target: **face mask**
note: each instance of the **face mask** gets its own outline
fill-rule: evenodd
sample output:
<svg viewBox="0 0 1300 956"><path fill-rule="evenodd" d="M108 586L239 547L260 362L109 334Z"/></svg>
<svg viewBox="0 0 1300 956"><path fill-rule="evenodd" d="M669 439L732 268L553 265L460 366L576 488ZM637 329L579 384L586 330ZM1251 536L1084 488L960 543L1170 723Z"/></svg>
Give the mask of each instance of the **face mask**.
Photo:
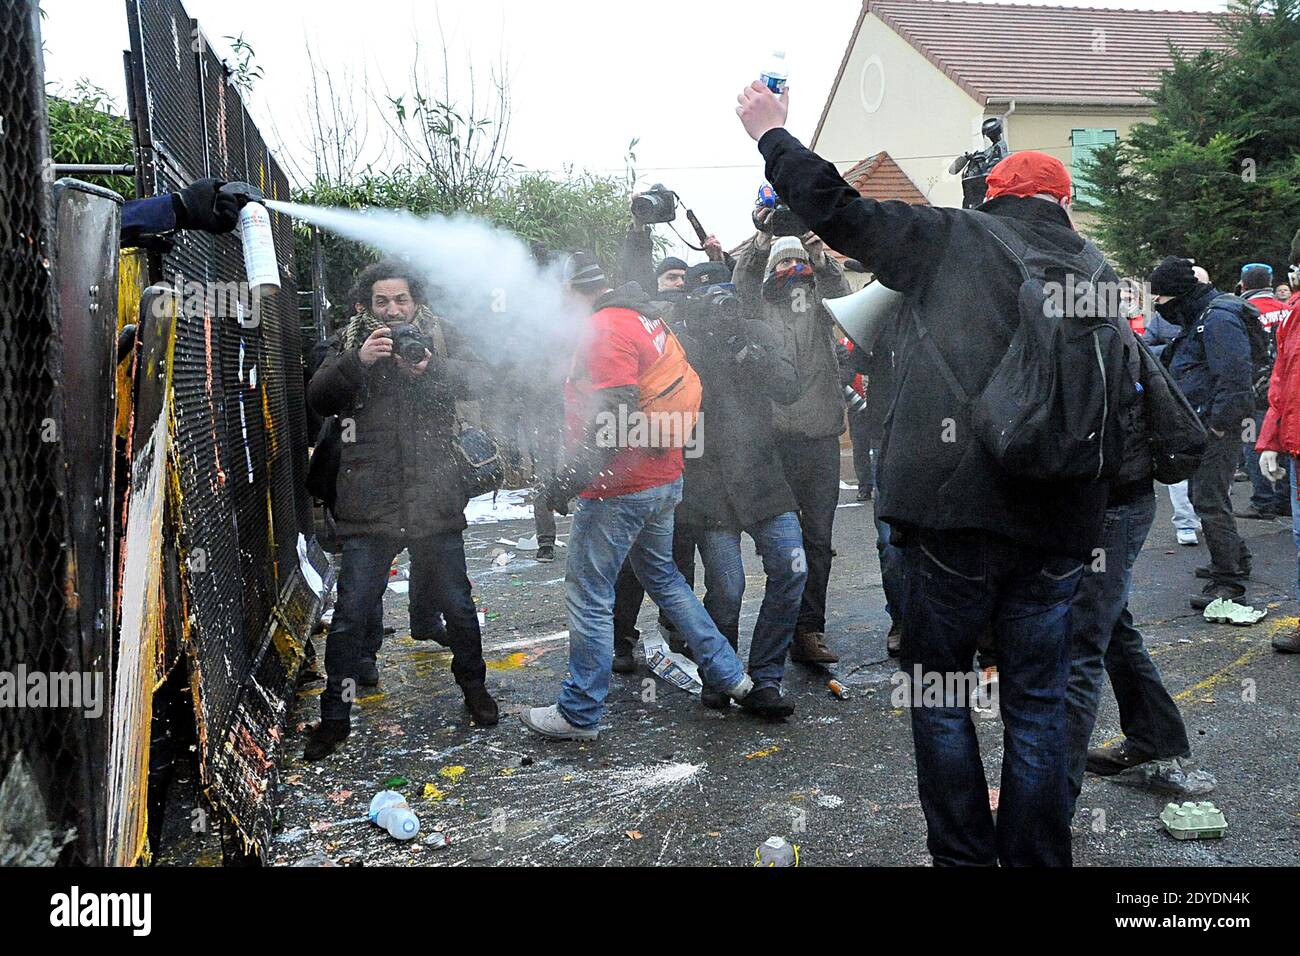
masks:
<svg viewBox="0 0 1300 956"><path fill-rule="evenodd" d="M785 295L792 293L797 286L813 282L814 276L813 270L810 264L802 261L797 261L791 266L777 270L765 280L763 288L764 297L770 301L777 301Z"/></svg>

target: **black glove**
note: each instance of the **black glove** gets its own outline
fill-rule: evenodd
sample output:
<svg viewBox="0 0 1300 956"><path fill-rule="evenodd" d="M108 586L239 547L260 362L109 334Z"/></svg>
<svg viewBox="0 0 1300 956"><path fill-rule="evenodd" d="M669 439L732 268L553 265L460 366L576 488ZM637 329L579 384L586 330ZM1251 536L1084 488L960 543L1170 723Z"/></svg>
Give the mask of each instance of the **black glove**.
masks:
<svg viewBox="0 0 1300 956"><path fill-rule="evenodd" d="M234 195L219 192L225 181L214 178L206 178L198 180L176 193L172 194L173 203L178 229L194 229L216 234L231 232L238 222L239 202Z"/></svg>
<svg viewBox="0 0 1300 956"><path fill-rule="evenodd" d="M568 516L568 505L571 497L560 486L553 478L537 490L537 498L547 510L563 516Z"/></svg>

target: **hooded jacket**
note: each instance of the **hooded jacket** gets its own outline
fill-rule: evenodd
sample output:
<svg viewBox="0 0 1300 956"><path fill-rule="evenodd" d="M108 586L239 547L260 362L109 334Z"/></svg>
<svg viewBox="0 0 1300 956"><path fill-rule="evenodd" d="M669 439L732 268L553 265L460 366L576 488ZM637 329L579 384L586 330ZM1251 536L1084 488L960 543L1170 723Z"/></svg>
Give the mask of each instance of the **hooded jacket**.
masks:
<svg viewBox="0 0 1300 956"><path fill-rule="evenodd" d="M798 378L801 393L793 403L774 406L774 425L778 433L802 439L813 439L839 436L845 429L845 409L836 353L833 320L821 306L822 299L846 295L850 290L842 269L831 256L826 255L821 265L814 266L814 282L807 289L804 300L797 303L792 294L772 302L763 293L768 252L751 244L737 256L733 276L744 314L769 322L782 338L784 353L792 359Z"/></svg>
<svg viewBox="0 0 1300 956"><path fill-rule="evenodd" d="M1269 385L1268 400L1269 404L1256 446L1257 451L1273 451L1285 454L1300 455L1300 335L1295 334L1297 325L1296 312L1292 312L1277 328L1277 355Z"/></svg>
<svg viewBox="0 0 1300 956"><path fill-rule="evenodd" d="M1252 364L1250 340L1239 307L1228 303L1210 306L1222 293L1210 285L1202 283L1175 302L1170 319L1182 329L1171 345L1173 356L1169 366L1171 374L1205 426L1223 433L1240 431L1244 421L1253 417Z"/></svg>
<svg viewBox="0 0 1300 956"><path fill-rule="evenodd" d="M336 351L327 357L308 385L308 402L322 416L338 415L352 423L351 441L345 420L334 512L338 532L341 537L380 536L407 539L465 529L465 500L456 454L452 447L456 398L475 396L486 384L486 374L460 339L425 307L418 309L414 323L434 338L434 354L422 376L408 380L389 359L381 360L368 368L360 360L360 344L379 323L369 312L353 318Z"/></svg>
<svg viewBox="0 0 1300 956"><path fill-rule="evenodd" d="M1029 480L1007 473L987 451L970 424L970 405L959 397L944 369L946 365L967 395L979 395L1006 352L1019 320L1019 292L1022 280L1017 261L992 238L977 212L863 198L829 163L809 151L784 129L773 129L759 140L768 180L802 220L832 248L859 261L886 286L905 294L898 320L896 383L880 455L880 516L897 529L978 530L1003 536L1053 554L1087 558L1099 539L1108 490L1106 483ZM1073 228L1065 209L1044 199L1001 196L983 204L981 212L1003 218L1037 247L1074 254L1087 242Z"/></svg>

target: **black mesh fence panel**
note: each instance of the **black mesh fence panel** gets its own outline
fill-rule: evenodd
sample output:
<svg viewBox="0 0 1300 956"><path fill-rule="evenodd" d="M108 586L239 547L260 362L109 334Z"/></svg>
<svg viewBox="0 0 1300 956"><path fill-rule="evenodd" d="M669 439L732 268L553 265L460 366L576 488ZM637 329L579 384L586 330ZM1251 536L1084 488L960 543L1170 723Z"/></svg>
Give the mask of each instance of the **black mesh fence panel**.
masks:
<svg viewBox="0 0 1300 956"><path fill-rule="evenodd" d="M249 297L239 236L187 234L163 262L164 277L170 284L176 273L203 286L198 309L194 295L182 294L186 314L178 326L174 374L180 541L188 616L187 644L196 673L202 777L207 792L253 846L264 847L270 836L273 757L298 659L283 636L270 640L278 621L292 620L299 642L310 625L312 599L296 576L298 534L311 532L310 500L303 489L306 461L305 413L294 281L290 224L281 214L272 214L283 288L255 303ZM222 67L180 4L171 0L127 0L134 68L133 83L142 148L145 192L158 193L181 187L187 177L209 176L250 182L272 198L288 198L288 184ZM188 61L177 68L172 41L173 25Z"/></svg>
<svg viewBox="0 0 1300 956"><path fill-rule="evenodd" d="M20 693L24 675L80 671L79 642L70 622L62 592L66 522L60 499L56 327L51 268L51 215L45 106L36 3L31 0L0 0L0 56L5 66L0 75L0 669L9 678L8 691ZM94 862L96 834L89 831L90 788L82 713L76 710L46 706L20 706L16 695L0 705L0 865Z"/></svg>

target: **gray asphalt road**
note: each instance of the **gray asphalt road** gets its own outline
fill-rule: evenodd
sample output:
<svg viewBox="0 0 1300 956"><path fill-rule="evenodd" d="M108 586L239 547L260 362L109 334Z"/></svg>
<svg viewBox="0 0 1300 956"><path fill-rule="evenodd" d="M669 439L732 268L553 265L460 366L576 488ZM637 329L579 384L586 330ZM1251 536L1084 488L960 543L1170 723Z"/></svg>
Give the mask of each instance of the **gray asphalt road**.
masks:
<svg viewBox="0 0 1300 956"><path fill-rule="evenodd" d="M490 563L497 539L531 533L531 521L472 526L467 536L471 576L488 621L484 633L491 685L504 716L495 729L471 728L449 671L449 654L409 639L404 594L388 594L385 621L396 628L381 653L381 690L354 709L354 730L344 749L318 765L301 764L302 729L290 728L280 801L282 817L273 862L285 865L320 851L335 860L383 864L673 864L746 865L766 837L781 834L799 845L804 865L928 864L907 715L889 701L894 666L883 651L886 625L870 510L845 489L837 517L828 638L843 658L833 671L853 692L850 700L835 699L825 687L829 672L791 664L785 687L799 707L793 720L775 725L703 709L697 699L642 674L613 677L604 734L591 744L547 743L526 731L515 716L522 707L552 703L567 666L562 562L540 565L523 552L502 568ZM1193 568L1207 560L1205 549L1176 547L1164 487L1157 487L1160 514L1135 571L1134 616L1186 718L1197 764L1217 776L1216 800L1231 826L1223 841L1179 842L1163 833L1157 815L1171 797L1131 783L1088 777L1076 819L1075 860L1079 865L1294 865L1300 833L1296 756L1300 753L1300 658L1276 654L1267 643L1277 628L1294 629L1296 561L1288 524L1240 521L1256 557L1251 602L1268 604L1269 616L1252 628L1207 625L1188 605ZM421 838L401 844L369 824L337 823L363 814L372 795L394 776L423 822ZM993 715L977 718L990 787L997 788L1002 726ZM742 650L761 596L761 569L746 538L749 583L742 626ZM1118 716L1107 690L1093 743L1117 740ZM303 688L294 719L299 725L316 720L319 684ZM423 834L436 829L450 837L444 849L425 845ZM654 608L645 603L641 630L653 629ZM1249 487L1238 483L1234 492L1244 502Z"/></svg>

